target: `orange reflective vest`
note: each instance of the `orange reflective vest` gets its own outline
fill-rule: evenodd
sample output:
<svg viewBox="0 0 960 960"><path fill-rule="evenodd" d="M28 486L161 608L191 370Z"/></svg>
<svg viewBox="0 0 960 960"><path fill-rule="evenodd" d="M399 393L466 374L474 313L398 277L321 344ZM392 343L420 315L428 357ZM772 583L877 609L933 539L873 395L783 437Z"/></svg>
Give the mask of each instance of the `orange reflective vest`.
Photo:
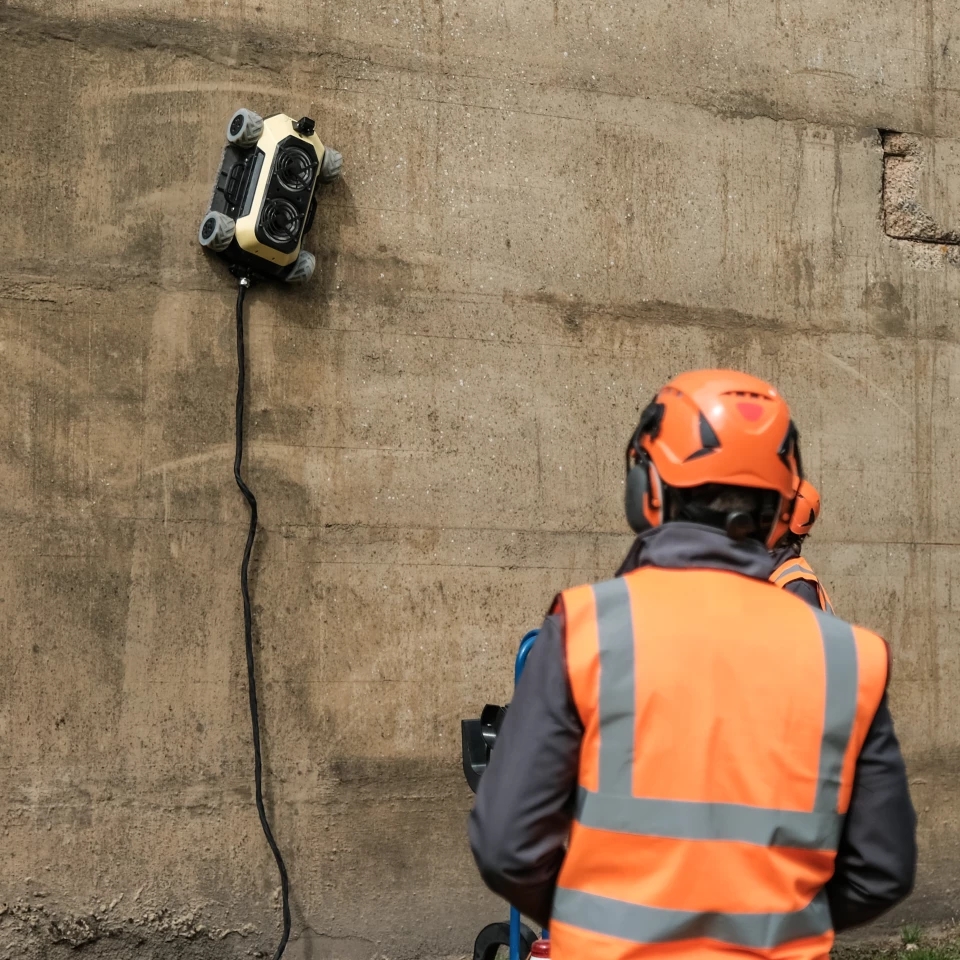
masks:
<svg viewBox="0 0 960 960"><path fill-rule="evenodd" d="M812 583L816 588L819 602L821 609L833 615L834 610L828 595L809 563L802 557L788 559L778 567L770 577L770 581L782 588L793 581L802 580Z"/></svg>
<svg viewBox="0 0 960 960"><path fill-rule="evenodd" d="M793 596L738 574L711 570L674 570L645 567L612 581L566 590L556 601L565 614L567 667L572 695L583 724L575 817L549 923L553 960L616 960L759 957L775 960L824 960L834 937L824 886L831 876L859 752L887 684L887 645L876 635L816 610Z"/></svg>

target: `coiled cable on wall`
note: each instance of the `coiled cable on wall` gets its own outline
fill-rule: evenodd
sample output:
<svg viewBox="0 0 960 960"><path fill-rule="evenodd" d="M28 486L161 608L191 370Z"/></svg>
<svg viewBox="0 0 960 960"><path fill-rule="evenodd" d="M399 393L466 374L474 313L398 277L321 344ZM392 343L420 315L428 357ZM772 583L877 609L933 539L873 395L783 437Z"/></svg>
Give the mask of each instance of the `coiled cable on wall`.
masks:
<svg viewBox="0 0 960 960"><path fill-rule="evenodd" d="M249 699L255 762L255 789L256 805L262 830L275 859L281 882L283 929L273 960L281 960L290 936L291 922L289 902L289 880L284 860L272 832L264 807L262 785L262 764L259 717L252 632L252 613L248 581L249 564L257 530L258 514L256 498L243 479L242 471L245 376L245 357L243 307L246 292L252 284L248 276L240 276L236 308L238 376L236 410L234 478L249 507L250 519L240 572Z"/></svg>

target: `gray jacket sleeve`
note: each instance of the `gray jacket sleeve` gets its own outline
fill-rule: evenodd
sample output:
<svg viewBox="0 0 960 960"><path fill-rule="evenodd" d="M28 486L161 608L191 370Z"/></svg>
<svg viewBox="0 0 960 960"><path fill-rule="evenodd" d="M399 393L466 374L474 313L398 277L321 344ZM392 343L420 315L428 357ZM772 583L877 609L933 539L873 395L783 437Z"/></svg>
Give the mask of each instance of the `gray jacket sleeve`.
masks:
<svg viewBox="0 0 960 960"><path fill-rule="evenodd" d="M916 817L910 796L905 766L894 730L892 718L884 695L858 758L851 801L838 851L834 876L826 888L835 929L839 931L872 921L907 897L912 890L916 866Z"/></svg>
<svg viewBox="0 0 960 960"><path fill-rule="evenodd" d="M572 817L583 728L574 705L567 678L562 615L548 616L532 649L485 770L480 781L468 827L471 849L482 877L487 886L542 926L548 925L555 888L563 860Z"/></svg>
<svg viewBox="0 0 960 960"><path fill-rule="evenodd" d="M782 589L799 597L815 608L820 609L819 597L816 586L812 582L805 580L795 580L785 585Z"/></svg>

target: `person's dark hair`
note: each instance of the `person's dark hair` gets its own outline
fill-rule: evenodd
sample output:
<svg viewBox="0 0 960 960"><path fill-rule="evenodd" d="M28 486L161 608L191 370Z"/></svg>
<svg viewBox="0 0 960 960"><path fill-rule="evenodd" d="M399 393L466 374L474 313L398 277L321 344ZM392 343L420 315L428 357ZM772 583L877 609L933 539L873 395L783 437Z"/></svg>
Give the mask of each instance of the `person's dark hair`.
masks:
<svg viewBox="0 0 960 960"><path fill-rule="evenodd" d="M782 550L791 547L799 555L803 544L807 537L807 534L800 535L789 531L775 544L774 550Z"/></svg>
<svg viewBox="0 0 960 960"><path fill-rule="evenodd" d="M669 520L684 520L720 528L736 539L750 538L764 543L777 518L780 496L777 491L719 484L705 484L700 486L688 488L669 488L666 492L666 515Z"/></svg>

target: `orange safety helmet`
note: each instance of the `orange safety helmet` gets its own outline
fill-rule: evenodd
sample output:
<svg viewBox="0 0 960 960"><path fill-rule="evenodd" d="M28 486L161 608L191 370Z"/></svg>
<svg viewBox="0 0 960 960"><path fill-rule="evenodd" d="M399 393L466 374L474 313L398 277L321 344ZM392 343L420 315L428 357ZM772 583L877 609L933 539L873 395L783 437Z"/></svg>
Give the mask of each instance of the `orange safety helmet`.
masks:
<svg viewBox="0 0 960 960"><path fill-rule="evenodd" d="M772 386L750 375L730 370L702 370L683 373L664 386L644 412L627 449L627 480L626 503L628 520L635 531L663 523L663 487L690 488L710 483L775 491L781 497L776 520L765 541L770 548L788 531L802 474L797 431L785 401Z"/></svg>
<svg viewBox="0 0 960 960"><path fill-rule="evenodd" d="M801 480L799 486L794 504L789 526L790 533L802 537L809 534L821 511L821 500L818 490L808 480Z"/></svg>

